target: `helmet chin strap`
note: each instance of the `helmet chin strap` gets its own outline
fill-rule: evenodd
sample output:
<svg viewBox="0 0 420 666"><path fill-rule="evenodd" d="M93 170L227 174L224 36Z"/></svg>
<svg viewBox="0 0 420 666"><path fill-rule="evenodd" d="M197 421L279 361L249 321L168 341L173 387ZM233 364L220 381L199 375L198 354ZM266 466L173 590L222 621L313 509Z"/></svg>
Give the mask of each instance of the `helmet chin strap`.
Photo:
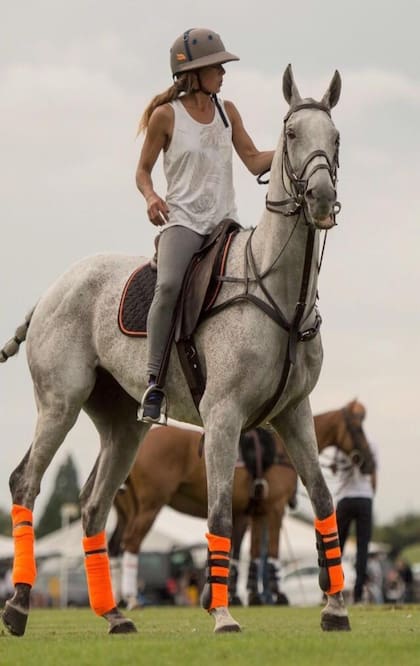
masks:
<svg viewBox="0 0 420 666"><path fill-rule="evenodd" d="M201 92L206 95L210 97L214 103L225 127L229 127L228 121L218 98L216 94L206 89L202 84L199 70L196 70L195 72L197 79L199 88L192 88L189 92L194 94ZM173 78L175 79L175 74Z"/></svg>
<svg viewBox="0 0 420 666"><path fill-rule="evenodd" d="M211 92L203 87L201 79L199 70L197 69L196 74L199 85L199 90L194 90L191 92L202 92L210 97L215 104L223 123L226 128L229 126L226 116L218 99L216 94Z"/></svg>

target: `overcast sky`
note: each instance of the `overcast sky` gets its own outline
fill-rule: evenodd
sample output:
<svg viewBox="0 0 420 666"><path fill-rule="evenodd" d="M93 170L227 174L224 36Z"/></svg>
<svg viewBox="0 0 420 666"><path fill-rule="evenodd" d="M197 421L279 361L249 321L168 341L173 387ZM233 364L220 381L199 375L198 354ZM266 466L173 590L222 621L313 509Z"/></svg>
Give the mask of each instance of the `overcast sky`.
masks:
<svg viewBox="0 0 420 666"><path fill-rule="evenodd" d="M137 121L150 98L170 85L169 46L187 27L210 27L220 33L227 49L240 56L241 61L228 64L222 95L237 104L247 129L261 150L276 146L286 105L281 93L282 73L291 62L301 94L321 98L336 68L343 78L342 97L333 115L342 137L339 195L343 207L338 226L329 235L319 286L325 361L319 382L311 397L314 413L340 407L356 396L367 406L366 433L377 445L380 457L379 486L375 507L376 520L383 523L409 511L420 512L419 475L419 338L420 228L420 84L418 34L420 2L381 0L266 2L214 0L209 3L164 0L148 4L139 0L74 0L70 4L55 0L1 1L0 46L0 199L1 203L0 280L0 347L50 283L75 260L103 251L151 255L154 232L133 179L141 143L136 137ZM1 436L0 507L9 508L8 476L30 445L35 422L32 386L23 352L0 367L0 432ZM58 453L44 479L36 516L47 498L59 463L72 452L83 483L97 454L97 434L83 415ZM237 200L243 225L257 224L263 208L265 191L237 160L234 164ZM159 168L155 176L159 191L165 193Z"/></svg>

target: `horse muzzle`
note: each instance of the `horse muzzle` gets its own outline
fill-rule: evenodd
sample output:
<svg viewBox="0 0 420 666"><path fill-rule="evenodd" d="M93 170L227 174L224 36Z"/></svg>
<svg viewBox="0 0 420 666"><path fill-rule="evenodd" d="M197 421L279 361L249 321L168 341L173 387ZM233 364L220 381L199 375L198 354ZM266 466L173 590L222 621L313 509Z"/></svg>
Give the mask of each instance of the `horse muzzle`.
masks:
<svg viewBox="0 0 420 666"><path fill-rule="evenodd" d="M340 210L341 206L336 198L336 192L330 183L324 183L308 189L305 193L305 202L312 221L315 227L321 230L328 230L336 225L335 218L336 213Z"/></svg>

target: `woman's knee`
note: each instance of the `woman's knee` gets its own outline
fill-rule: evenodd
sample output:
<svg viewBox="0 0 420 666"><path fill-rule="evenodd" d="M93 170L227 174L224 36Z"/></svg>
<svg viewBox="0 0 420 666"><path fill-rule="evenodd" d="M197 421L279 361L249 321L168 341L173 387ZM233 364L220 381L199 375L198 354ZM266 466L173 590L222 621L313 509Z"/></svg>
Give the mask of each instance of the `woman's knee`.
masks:
<svg viewBox="0 0 420 666"><path fill-rule="evenodd" d="M164 281L158 284L156 291L157 298L160 306L165 307L173 306L174 307L180 291L181 285L178 281L174 280L169 281Z"/></svg>

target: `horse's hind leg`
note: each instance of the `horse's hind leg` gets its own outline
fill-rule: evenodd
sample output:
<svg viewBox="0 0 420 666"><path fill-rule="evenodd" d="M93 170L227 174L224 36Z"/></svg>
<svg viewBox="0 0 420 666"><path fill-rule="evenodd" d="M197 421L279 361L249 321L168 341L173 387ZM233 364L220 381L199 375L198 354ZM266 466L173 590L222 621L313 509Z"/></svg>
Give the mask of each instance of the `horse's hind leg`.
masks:
<svg viewBox="0 0 420 666"><path fill-rule="evenodd" d="M272 502L267 512L268 549L267 554L266 579L264 582L266 589L266 593L270 598L272 603L278 605L288 605L288 600L285 594L281 592L280 581L281 575L281 565L279 555L279 540L281 527L284 514L285 498L279 498L277 502ZM268 483L271 489L272 484Z"/></svg>
<svg viewBox="0 0 420 666"><path fill-rule="evenodd" d="M248 602L248 606L260 606L263 602L259 589L259 585L261 570L261 557L263 549L263 540L266 523L266 516L256 509L251 518L250 543L250 560L247 580Z"/></svg>
<svg viewBox="0 0 420 666"><path fill-rule="evenodd" d="M136 631L135 625L118 610L113 594L109 560L106 544L105 525L117 490L127 478L139 444L150 427L135 421L136 405L132 399L120 389L121 393L114 394L111 403L107 405L105 396L102 410L94 395L85 409L94 421L101 437L101 450L94 471L81 493L82 519L84 534L83 544L85 555L85 566L88 585L90 604L93 611L106 619L109 624L109 633L128 633Z"/></svg>
<svg viewBox="0 0 420 666"><path fill-rule="evenodd" d="M2 621L11 634L19 636L24 635L30 606L30 592L36 577L36 569L34 553L34 533L32 512L36 496L38 495L42 478L55 453L74 424L80 411L81 399L74 398L71 406L55 397L47 404L38 402L38 417L34 440L32 445L19 465L11 474L9 482L13 502L12 513L13 533L15 548L13 567L13 581L15 588L14 596L7 601L2 616Z"/></svg>
<svg viewBox="0 0 420 666"><path fill-rule="evenodd" d="M321 626L323 630L350 630L347 610L345 606L342 591L344 587L344 579L341 561L341 551L339 542L335 511L331 494L325 482L319 462L317 444L313 420L308 397L294 409L290 409L282 413L271 421L274 426L283 438L288 452L298 474L307 490L310 499L315 512L315 526L320 573L319 580L321 590L327 594L327 604L321 614Z"/></svg>

